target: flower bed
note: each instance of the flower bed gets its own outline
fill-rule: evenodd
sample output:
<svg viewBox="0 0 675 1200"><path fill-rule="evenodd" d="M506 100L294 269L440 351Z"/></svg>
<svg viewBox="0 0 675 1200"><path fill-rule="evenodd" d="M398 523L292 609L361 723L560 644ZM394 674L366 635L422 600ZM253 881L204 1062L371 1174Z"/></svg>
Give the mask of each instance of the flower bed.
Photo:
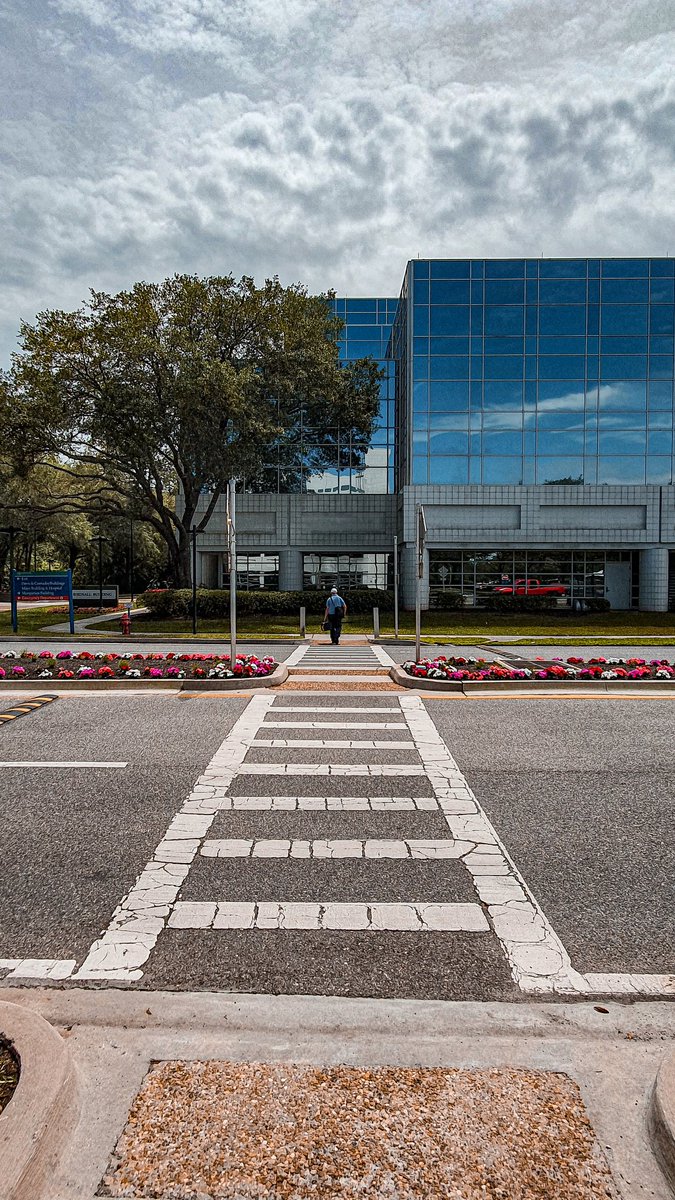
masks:
<svg viewBox="0 0 675 1200"><path fill-rule="evenodd" d="M114 653L62 650L55 654L51 650L36 652L8 652L0 654L0 682L18 681L24 679L49 680L90 680L103 681L117 679L220 679L266 677L272 674L278 665L272 657L259 658L254 655L238 655L232 668L229 655L190 653L149 654L135 653L126 656Z"/></svg>
<svg viewBox="0 0 675 1200"><path fill-rule="evenodd" d="M647 660L639 658L622 659L597 657L587 660L576 657L549 660L537 659L541 666L529 667L510 667L483 659L439 656L433 660L407 661L402 664L402 670L411 676L423 679L458 682L545 680L666 680L675 679L675 665L664 659Z"/></svg>

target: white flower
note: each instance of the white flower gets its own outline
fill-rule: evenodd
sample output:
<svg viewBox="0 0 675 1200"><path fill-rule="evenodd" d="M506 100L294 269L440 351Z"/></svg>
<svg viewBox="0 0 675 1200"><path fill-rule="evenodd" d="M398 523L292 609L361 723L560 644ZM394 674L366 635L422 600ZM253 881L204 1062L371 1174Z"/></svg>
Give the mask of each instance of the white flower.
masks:
<svg viewBox="0 0 675 1200"><path fill-rule="evenodd" d="M53 678L53 672L49 670L44 670L39 673L38 678Z"/></svg>
<svg viewBox="0 0 675 1200"><path fill-rule="evenodd" d="M141 672L136 669L131 669L126 672L125 678L140 678Z"/></svg>

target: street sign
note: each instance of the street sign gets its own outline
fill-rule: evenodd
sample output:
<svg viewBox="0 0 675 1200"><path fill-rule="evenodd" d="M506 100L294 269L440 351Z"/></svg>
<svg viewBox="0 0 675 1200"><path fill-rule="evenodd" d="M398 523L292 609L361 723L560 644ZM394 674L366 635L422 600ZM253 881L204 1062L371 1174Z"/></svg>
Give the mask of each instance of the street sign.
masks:
<svg viewBox="0 0 675 1200"><path fill-rule="evenodd" d="M119 587L116 585L105 585L102 589L95 587L73 588L73 601L76 607L85 607L102 602L105 607L116 607L119 602Z"/></svg>
<svg viewBox="0 0 675 1200"><path fill-rule="evenodd" d="M423 505L417 505L416 536L417 575L416 584L415 623L415 647L416 661L420 660L421 652L421 583L425 573L425 544L427 532L427 527Z"/></svg>
<svg viewBox="0 0 675 1200"><path fill-rule="evenodd" d="M418 579L424 578L424 555L427 532L427 527L423 505L418 505L417 535Z"/></svg>
<svg viewBox="0 0 675 1200"><path fill-rule="evenodd" d="M11 615L13 632L18 632L18 600L67 600L69 605L69 614L70 632L74 634L74 616L72 582L72 572L70 570L59 572L11 572Z"/></svg>

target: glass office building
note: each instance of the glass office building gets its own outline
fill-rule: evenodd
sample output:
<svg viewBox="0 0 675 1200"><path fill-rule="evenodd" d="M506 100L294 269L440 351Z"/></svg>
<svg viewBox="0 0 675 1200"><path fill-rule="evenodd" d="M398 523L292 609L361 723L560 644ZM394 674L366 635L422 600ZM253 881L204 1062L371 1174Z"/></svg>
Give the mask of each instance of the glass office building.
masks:
<svg viewBox="0 0 675 1200"><path fill-rule="evenodd" d="M239 506L240 579L243 587L390 586L393 578L394 544L398 546L403 605L412 605L416 586L415 523L418 505L424 505L429 530L422 604L443 603L443 594L460 591L466 604L479 604L492 587L530 579L556 592L558 604L603 596L616 608L675 609L675 492L673 468L673 381L675 322L675 263L669 258L571 258L567 259L427 259L408 262L399 298L333 298L331 305L344 324L339 347L343 362L371 355L383 369L379 415L370 445L352 444L348 430L330 430L322 446L306 444L302 433L272 450L267 477L252 491L244 484ZM223 582L224 547L219 509L202 542L204 580Z"/></svg>
<svg viewBox="0 0 675 1200"><path fill-rule="evenodd" d="M399 424L397 476L399 485L671 484L673 477L673 410L674 296L673 259L623 259L497 260L414 261L408 265L394 340L398 362Z"/></svg>

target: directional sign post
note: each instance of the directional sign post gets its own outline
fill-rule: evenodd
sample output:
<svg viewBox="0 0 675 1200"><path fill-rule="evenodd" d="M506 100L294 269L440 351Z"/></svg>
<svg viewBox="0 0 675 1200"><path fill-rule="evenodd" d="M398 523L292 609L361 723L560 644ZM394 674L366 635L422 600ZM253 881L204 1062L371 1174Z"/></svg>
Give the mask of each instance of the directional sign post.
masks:
<svg viewBox="0 0 675 1200"><path fill-rule="evenodd" d="M416 661L421 658L421 582L424 577L425 569L425 545L427 533L427 528L423 505L417 505L416 534L416 557L417 563L416 582L415 629Z"/></svg>
<svg viewBox="0 0 675 1200"><path fill-rule="evenodd" d="M67 600L69 605L69 617L70 633L74 634L74 613L72 579L72 572L68 570L59 572L23 572L11 571L11 616L13 632L18 632L18 600L42 600L46 599Z"/></svg>

